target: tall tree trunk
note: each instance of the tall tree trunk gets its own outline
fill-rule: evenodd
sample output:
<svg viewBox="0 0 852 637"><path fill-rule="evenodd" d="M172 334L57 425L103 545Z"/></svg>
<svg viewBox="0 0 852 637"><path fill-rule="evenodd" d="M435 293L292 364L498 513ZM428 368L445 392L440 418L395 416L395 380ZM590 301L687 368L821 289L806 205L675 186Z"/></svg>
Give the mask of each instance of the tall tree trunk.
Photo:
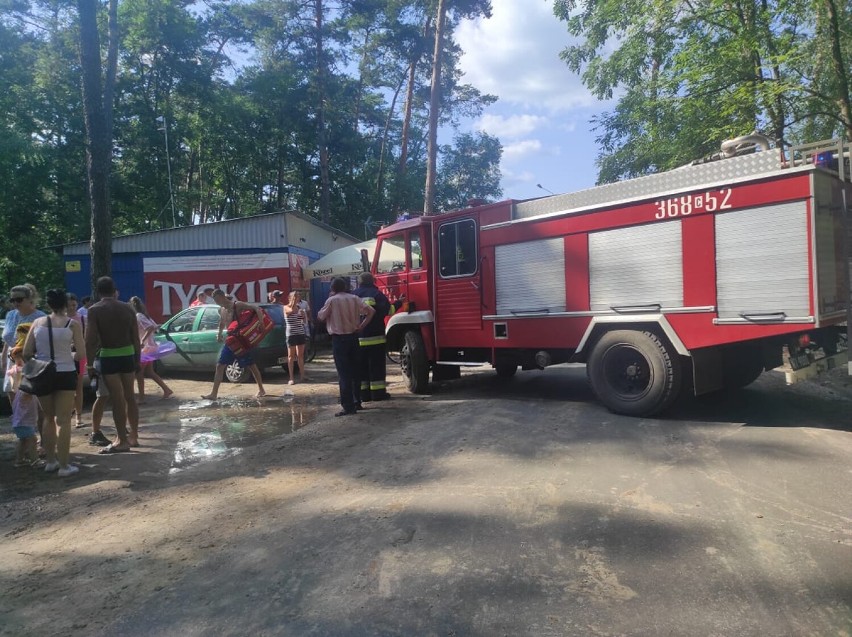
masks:
<svg viewBox="0 0 852 637"><path fill-rule="evenodd" d="M417 61L416 59L411 61L409 68L408 79L408 83L404 108L403 122L401 134L401 144L392 204L392 208L397 212L400 208L402 186L407 170L409 138L413 108L414 88Z"/></svg>
<svg viewBox="0 0 852 637"><path fill-rule="evenodd" d="M107 65L103 91L105 125L110 146L112 146L113 132L114 90L117 72L117 66L119 43L119 33L117 12L118 0L109 0L108 19L108 34Z"/></svg>
<svg viewBox="0 0 852 637"><path fill-rule="evenodd" d="M383 197L384 181L384 164L388 143L389 131L401 89L405 79L401 78L399 83L393 95L386 119L381 140L379 160L376 183L377 195Z"/></svg>
<svg viewBox="0 0 852 637"><path fill-rule="evenodd" d="M100 53L100 42L97 24L98 0L77 0L80 22L80 53L82 76L82 92L87 141L86 147L88 188L91 217L91 279L93 291L98 277L111 274L111 214L109 204L109 189L110 147L101 78L102 69Z"/></svg>
<svg viewBox="0 0 852 637"><path fill-rule="evenodd" d="M424 197L424 214L432 214L434 210L437 164L437 132L441 99L440 89L443 33L445 28L446 12L446 0L439 0L437 12L435 32L435 44L433 58L430 103L427 149L427 162L426 181Z"/></svg>
<svg viewBox="0 0 852 637"><path fill-rule="evenodd" d="M325 117L325 68L323 42L323 5L322 0L315 0L316 42L317 120L317 129L320 165L320 198L319 207L320 219L327 224L331 223L330 199L329 155Z"/></svg>
<svg viewBox="0 0 852 637"><path fill-rule="evenodd" d="M400 153L391 208L395 213L401 210L402 188L407 170L408 151L415 87L417 65L422 55L418 46L412 56L408 71L408 81L401 136L401 144ZM424 42L431 27L431 16L426 16L423 28L423 36Z"/></svg>
<svg viewBox="0 0 852 637"><path fill-rule="evenodd" d="M852 141L852 96L850 96L850 86L848 66L844 61L841 46L842 33L840 28L838 10L835 0L825 0L828 17L828 25L830 41L832 63L835 72L838 89L838 103L840 119L845 129L847 140Z"/></svg>

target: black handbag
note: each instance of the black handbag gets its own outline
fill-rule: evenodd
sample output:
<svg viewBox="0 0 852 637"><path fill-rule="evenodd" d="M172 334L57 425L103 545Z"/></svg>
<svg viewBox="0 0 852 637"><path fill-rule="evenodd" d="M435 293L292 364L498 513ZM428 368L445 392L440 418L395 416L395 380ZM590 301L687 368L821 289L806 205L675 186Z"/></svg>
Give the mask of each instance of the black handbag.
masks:
<svg viewBox="0 0 852 637"><path fill-rule="evenodd" d="M34 358L25 363L22 370L22 376L19 389L23 392L37 396L44 396L53 392L55 384L55 379L57 371L54 359L54 349L52 331L52 321L48 316L48 327L50 347L50 360L46 361L38 360Z"/></svg>

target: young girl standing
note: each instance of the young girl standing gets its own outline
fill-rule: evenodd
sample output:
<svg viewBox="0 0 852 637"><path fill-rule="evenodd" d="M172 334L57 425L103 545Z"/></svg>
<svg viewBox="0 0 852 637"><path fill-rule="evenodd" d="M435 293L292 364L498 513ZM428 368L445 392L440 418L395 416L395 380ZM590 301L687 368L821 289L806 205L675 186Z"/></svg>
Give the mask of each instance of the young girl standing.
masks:
<svg viewBox="0 0 852 637"><path fill-rule="evenodd" d="M284 306L288 352L288 369L290 378L289 385L295 384L294 375L294 363L297 361L301 382L308 380L305 374L304 355L307 338L305 326L307 321L306 311L300 307L301 295L296 291L291 291L289 295L288 304Z"/></svg>

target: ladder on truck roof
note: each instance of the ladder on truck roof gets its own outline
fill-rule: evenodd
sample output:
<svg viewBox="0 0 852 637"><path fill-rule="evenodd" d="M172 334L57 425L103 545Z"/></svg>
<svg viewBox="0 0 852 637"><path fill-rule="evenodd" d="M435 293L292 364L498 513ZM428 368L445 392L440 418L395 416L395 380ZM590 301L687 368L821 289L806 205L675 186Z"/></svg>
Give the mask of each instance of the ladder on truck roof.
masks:
<svg viewBox="0 0 852 637"><path fill-rule="evenodd" d="M836 171L841 179L850 181L849 148L840 140L828 140L793 147L785 154L778 149L774 149L687 165L668 171L603 185L575 192L556 195L518 202L514 206L512 219L521 219L556 213L562 213L668 195L678 192L738 182L796 167L808 167L817 164L827 169Z"/></svg>

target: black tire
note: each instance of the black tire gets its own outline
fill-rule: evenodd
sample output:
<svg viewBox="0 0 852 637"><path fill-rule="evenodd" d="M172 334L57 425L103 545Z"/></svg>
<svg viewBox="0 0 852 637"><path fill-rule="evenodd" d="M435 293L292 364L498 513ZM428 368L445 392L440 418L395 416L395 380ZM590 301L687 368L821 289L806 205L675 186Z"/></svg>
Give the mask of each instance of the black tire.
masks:
<svg viewBox="0 0 852 637"><path fill-rule="evenodd" d="M226 366L224 376L229 382L238 384L244 382L249 377L249 371L246 369L241 367L237 361L233 361L232 363Z"/></svg>
<svg viewBox="0 0 852 637"><path fill-rule="evenodd" d="M429 392L429 366L422 337L418 332L410 330L405 333L402 350L400 352L400 365L403 376L406 378L409 391L416 394L425 394Z"/></svg>
<svg viewBox="0 0 852 637"><path fill-rule="evenodd" d="M304 358L305 363L312 362L316 355L316 346L312 337L308 337L305 345Z"/></svg>
<svg viewBox="0 0 852 637"><path fill-rule="evenodd" d="M495 366L496 374L497 372L498 377L507 379L512 377L516 374L518 366L514 363L504 362L498 362Z"/></svg>
<svg viewBox="0 0 852 637"><path fill-rule="evenodd" d="M617 330L605 333L595 345L587 364L587 373L593 390L599 399L607 408L616 413L633 416L649 416L665 410L678 396L682 382L681 364L678 356L670 354L665 344L653 333L628 330Z"/></svg>

